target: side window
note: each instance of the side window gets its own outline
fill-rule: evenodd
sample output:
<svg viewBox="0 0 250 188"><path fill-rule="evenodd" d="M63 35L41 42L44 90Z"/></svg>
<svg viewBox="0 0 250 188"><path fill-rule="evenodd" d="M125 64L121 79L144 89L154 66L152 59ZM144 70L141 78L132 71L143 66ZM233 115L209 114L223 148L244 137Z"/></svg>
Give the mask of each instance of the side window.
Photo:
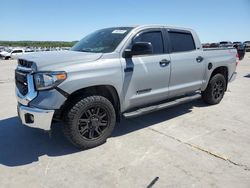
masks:
<svg viewBox="0 0 250 188"><path fill-rule="evenodd" d="M11 53L22 53L22 50L15 50Z"/></svg>
<svg viewBox="0 0 250 188"><path fill-rule="evenodd" d="M169 36L172 48L172 52L179 52L190 51L195 49L195 44L191 33L174 32L169 32Z"/></svg>
<svg viewBox="0 0 250 188"><path fill-rule="evenodd" d="M143 33L134 39L133 42L150 42L152 44L153 50L153 54L160 54L164 53L163 40L162 36L161 31L151 31L153 32L149 32Z"/></svg>

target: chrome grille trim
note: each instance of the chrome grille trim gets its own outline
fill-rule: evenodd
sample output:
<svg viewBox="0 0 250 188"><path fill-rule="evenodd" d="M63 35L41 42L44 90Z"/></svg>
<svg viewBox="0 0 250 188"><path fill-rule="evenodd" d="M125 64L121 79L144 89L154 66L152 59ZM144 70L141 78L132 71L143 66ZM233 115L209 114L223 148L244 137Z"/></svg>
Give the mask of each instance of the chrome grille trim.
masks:
<svg viewBox="0 0 250 188"><path fill-rule="evenodd" d="M19 65L18 65L16 69L23 72L29 72L27 73L33 72L32 68L29 68L23 67Z"/></svg>
<svg viewBox="0 0 250 188"><path fill-rule="evenodd" d="M22 95L16 86L16 95L18 102L24 105L28 105L29 102L34 99L37 95L37 90L36 92L33 79L33 75L29 74L27 74L27 78L28 92L26 95Z"/></svg>
<svg viewBox="0 0 250 188"><path fill-rule="evenodd" d="M21 94L24 95L26 95L28 92L27 74L24 72L18 71L20 70L15 70L15 80L16 86Z"/></svg>
<svg viewBox="0 0 250 188"><path fill-rule="evenodd" d="M17 65L16 71L17 73L23 75L21 76L26 76L25 83L23 83L24 87L26 86L28 88L21 88L22 89L27 89L27 91L20 91L17 86L17 83L16 86L16 96L19 103L23 105L28 105L28 103L34 99L37 95L37 91L35 90L35 86L33 77L33 73L36 71L35 67L35 63L24 60L19 59L18 62L18 67ZM29 62L29 64L26 63ZM20 85L19 87L20 89ZM23 65L25 66L22 66Z"/></svg>

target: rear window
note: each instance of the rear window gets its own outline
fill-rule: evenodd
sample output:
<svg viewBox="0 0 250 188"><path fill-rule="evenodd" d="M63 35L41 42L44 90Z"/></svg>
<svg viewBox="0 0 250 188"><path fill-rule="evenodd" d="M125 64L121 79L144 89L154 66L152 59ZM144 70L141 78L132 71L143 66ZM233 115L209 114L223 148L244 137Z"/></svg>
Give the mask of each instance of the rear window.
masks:
<svg viewBox="0 0 250 188"><path fill-rule="evenodd" d="M195 44L191 33L174 32L169 32L169 35L172 48L172 52L179 52L190 51L195 49Z"/></svg>

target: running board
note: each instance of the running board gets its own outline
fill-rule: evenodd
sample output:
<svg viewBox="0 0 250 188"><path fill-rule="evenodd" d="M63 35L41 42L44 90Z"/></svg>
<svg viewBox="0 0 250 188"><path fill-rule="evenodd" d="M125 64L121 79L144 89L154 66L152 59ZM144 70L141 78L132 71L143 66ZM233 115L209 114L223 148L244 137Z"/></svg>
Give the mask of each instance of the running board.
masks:
<svg viewBox="0 0 250 188"><path fill-rule="evenodd" d="M128 118L136 117L142 115L156 111L167 108L172 107L177 105L186 103L200 98L201 96L201 94L199 93L194 93L196 94L186 96L181 98L180 98L160 104L147 107L141 108L137 110L130 112L125 113L124 112L123 117Z"/></svg>

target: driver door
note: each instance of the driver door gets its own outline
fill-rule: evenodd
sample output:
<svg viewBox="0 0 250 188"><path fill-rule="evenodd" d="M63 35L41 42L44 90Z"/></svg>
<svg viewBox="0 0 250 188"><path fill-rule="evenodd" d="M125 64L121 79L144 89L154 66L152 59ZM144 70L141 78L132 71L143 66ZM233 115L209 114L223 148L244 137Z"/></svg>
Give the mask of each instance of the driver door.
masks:
<svg viewBox="0 0 250 188"><path fill-rule="evenodd" d="M139 32L133 39L131 43L128 48L132 49L131 48L132 44L138 42L148 42L152 44L153 50L153 54L135 55L130 58L123 58L121 59L124 70L124 77L123 94L124 110L130 109L134 107L137 107L163 100L168 97L168 88L170 77L170 57L167 51L166 43L164 41L164 31L161 29L151 29Z"/></svg>

